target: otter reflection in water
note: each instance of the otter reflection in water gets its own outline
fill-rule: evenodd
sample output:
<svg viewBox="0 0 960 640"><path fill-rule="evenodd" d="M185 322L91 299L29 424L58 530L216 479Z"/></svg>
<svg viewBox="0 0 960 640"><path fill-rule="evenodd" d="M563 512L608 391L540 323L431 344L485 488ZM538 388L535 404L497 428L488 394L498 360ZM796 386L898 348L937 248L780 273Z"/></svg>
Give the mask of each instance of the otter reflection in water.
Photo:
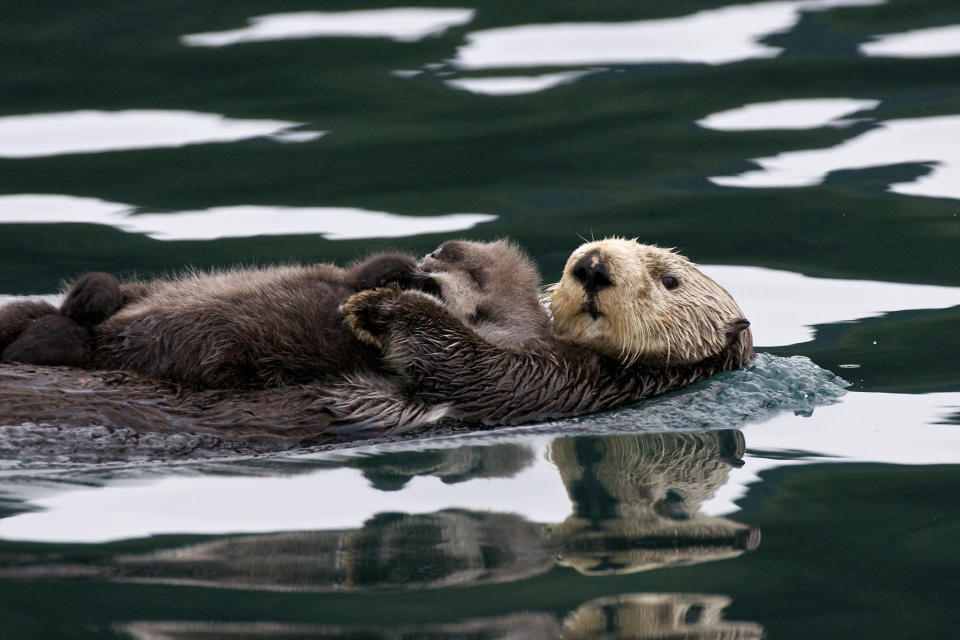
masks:
<svg viewBox="0 0 960 640"><path fill-rule="evenodd" d="M741 466L745 445L740 431L727 430L697 434L681 433L662 433L633 436L559 438L551 444L550 455L559 470L574 506L573 513L562 523L549 529L551 538L557 542L560 563L586 574L627 573L671 565L689 564L735 556L759 545L759 530L727 519L700 515L698 507L725 483L731 466Z"/></svg>
<svg viewBox="0 0 960 640"><path fill-rule="evenodd" d="M118 555L95 567L45 567L47 575L95 574L111 579L238 588L321 592L384 589L416 589L509 582L544 573L559 564L589 575L635 572L660 567L709 561L736 556L757 546L760 531L743 524L699 513L699 505L725 483L730 466L738 466L745 447L742 434L736 430L699 433L667 433L619 436L561 438L550 443L549 456L557 467L572 504L572 513L560 523L533 523L516 514L446 510L426 514L380 513L358 529L307 531L229 537L145 553ZM402 486L404 478L424 473L438 474L452 482L471 476L506 475L527 465L529 449L514 444L489 448L517 447L523 451L495 466L489 458L463 461L461 448L429 453L438 459L416 457L413 468L403 469L400 458L382 456L387 468L378 469L374 458L361 465L367 477L386 489ZM1 570L11 577L18 569Z"/></svg>
<svg viewBox="0 0 960 640"><path fill-rule="evenodd" d="M727 621L722 618L723 610L732 602L728 597L712 595L665 594L629 594L588 601L560 620L547 613L525 612L445 624L379 627L343 625L319 625L274 623L138 622L117 625L116 630L128 634L138 640L182 640L202 638L268 638L321 637L354 638L368 640L398 640L416 637L427 637L437 640L470 638L491 640L523 638L527 640L551 640L560 637L570 640L604 639L609 640L638 640L660 638L684 638L692 640L752 640L764 637L763 627L755 622Z"/></svg>

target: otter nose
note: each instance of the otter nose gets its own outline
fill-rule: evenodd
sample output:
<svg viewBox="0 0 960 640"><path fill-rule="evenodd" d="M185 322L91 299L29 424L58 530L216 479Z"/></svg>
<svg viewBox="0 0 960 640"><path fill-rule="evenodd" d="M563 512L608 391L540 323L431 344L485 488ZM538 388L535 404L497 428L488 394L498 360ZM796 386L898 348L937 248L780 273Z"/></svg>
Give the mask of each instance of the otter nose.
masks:
<svg viewBox="0 0 960 640"><path fill-rule="evenodd" d="M612 285L607 267L599 255L594 252L585 256L576 262L572 269L572 274L581 284L588 295L592 297L602 290Z"/></svg>

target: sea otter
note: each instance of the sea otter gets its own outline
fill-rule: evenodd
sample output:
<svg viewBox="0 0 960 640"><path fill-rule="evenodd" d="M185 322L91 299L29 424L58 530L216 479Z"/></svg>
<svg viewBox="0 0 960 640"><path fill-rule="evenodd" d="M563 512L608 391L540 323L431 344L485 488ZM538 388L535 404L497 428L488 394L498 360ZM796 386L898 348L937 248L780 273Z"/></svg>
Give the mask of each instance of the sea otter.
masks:
<svg viewBox="0 0 960 640"><path fill-rule="evenodd" d="M354 294L345 305L347 320L359 338L381 348L386 365L410 384L419 415L485 425L517 424L579 415L613 408L680 388L721 371L742 367L754 357L748 322L730 295L685 258L669 250L616 238L583 244L570 257L549 298L553 332L545 336L546 349L528 351L506 348L484 339L457 318L436 298L423 292L380 289ZM410 429L415 421L394 425L398 410L383 416L367 413L363 419L372 427Z"/></svg>
<svg viewBox="0 0 960 640"><path fill-rule="evenodd" d="M344 304L345 326L327 304L321 314L315 307L324 294L321 286L302 291L302 277L310 268L282 268L189 278L176 282L185 289L178 294L171 283L139 285L126 307L92 329L115 353L93 358L102 366L131 368L203 386L247 386L248 392L212 406L204 394L178 399L187 418L196 410L203 424L295 426L307 441L331 437L340 439L420 431L444 419L464 425L514 424L578 415L618 407L746 364L753 355L749 324L728 294L682 257L670 251L623 240L610 239L584 245L574 252L549 298L552 325L536 303L538 276L530 260L509 243L448 243L423 260L417 277L429 278L435 292L381 287L352 295ZM334 340L353 340L352 349L368 349L369 358L330 363L317 348ZM278 350L260 363L244 341L262 341ZM35 323L37 309L18 302L11 314ZM239 308L265 313L268 325L253 312L237 321L231 314ZM237 354L238 358L221 358L206 375L209 355ZM162 313L167 302L184 315ZM199 346L181 340L185 335L205 342ZM504 262L480 259L486 250ZM145 399L156 393L147 385L141 391ZM312 340L304 354L299 340ZM186 355L184 368L174 358ZM280 301L295 308L277 308Z"/></svg>
<svg viewBox="0 0 960 640"><path fill-rule="evenodd" d="M72 284L59 310L42 301L15 302L0 308L0 346L3 361L75 366L105 369L128 369L172 379L198 387L229 387L256 384L279 384L314 379L326 373L346 371L375 363L378 355L343 327L340 305L350 294L375 287L392 286L433 288L416 271L416 259L403 253L376 254L345 269L330 264L234 270L210 274L196 274L173 281L134 282L121 285L111 274L89 273Z"/></svg>
<svg viewBox="0 0 960 640"><path fill-rule="evenodd" d="M430 287L422 286L417 288L438 298L448 313L467 326L485 341L506 348L530 350L540 348L551 331L548 314L539 301L540 275L531 259L517 246L506 240L483 242L453 240L445 242L419 262L418 271L423 281L431 283ZM364 330L364 323L354 315L348 319L354 332L366 342L376 344L377 338Z"/></svg>

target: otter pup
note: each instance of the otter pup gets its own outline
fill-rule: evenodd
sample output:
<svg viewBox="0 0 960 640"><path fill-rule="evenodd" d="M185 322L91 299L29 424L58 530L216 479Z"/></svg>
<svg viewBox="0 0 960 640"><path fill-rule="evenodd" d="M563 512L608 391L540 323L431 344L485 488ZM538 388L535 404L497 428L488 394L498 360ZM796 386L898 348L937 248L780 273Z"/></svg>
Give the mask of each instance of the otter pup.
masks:
<svg viewBox="0 0 960 640"><path fill-rule="evenodd" d="M540 302L540 276L532 260L514 244L504 239L486 243L461 240L447 241L420 261L419 271L429 285L410 292L443 309L448 318L475 341L506 352L519 354L542 353L549 349L551 332L549 316ZM386 428L395 435L437 421L450 414L447 402L420 401L415 386L400 363L391 363L389 351L383 351L387 358L378 369L342 377L323 389L319 399L333 414L331 432L354 437ZM384 346L378 336L382 331L379 308L371 305L352 309L344 318L358 340L379 349ZM429 332L430 343L421 346L434 349L440 358L451 345L443 335ZM391 297L397 290L377 289L378 294Z"/></svg>
<svg viewBox="0 0 960 640"><path fill-rule="evenodd" d="M0 336L3 361L137 370L182 381L198 387L223 387L281 383L311 379L376 362L377 354L342 327L340 305L351 293L378 286L415 286L423 278L415 272L416 259L404 254L377 254L344 269L329 265L240 270L209 274L197 274L173 281L137 282L122 285L110 274L94 273L83 276L70 289L59 311L49 304L32 301L15 302L0 308Z"/></svg>
<svg viewBox="0 0 960 640"><path fill-rule="evenodd" d="M437 298L451 315L467 325L482 339L500 347L529 350L541 347L550 331L549 317L539 301L540 275L531 259L514 244L506 240L483 242L454 240L445 242L421 260L418 266L424 284L418 289ZM378 344L377 338L364 330L364 323L351 315L348 320L354 333L370 344Z"/></svg>
<svg viewBox="0 0 960 640"><path fill-rule="evenodd" d="M546 350L517 351L483 340L436 299L417 291L374 290L353 295L345 305L347 320L360 340L374 339L388 366L410 382L421 414L485 425L513 424L580 415L622 406L647 397L677 389L717 373L745 365L754 357L749 324L727 291L696 269L689 260L668 250L617 238L588 243L574 251L549 299L554 334L546 336ZM383 416L367 415L369 423L394 429L395 412Z"/></svg>
<svg viewBox="0 0 960 640"><path fill-rule="evenodd" d="M176 280L121 285L109 274L88 274L73 284L59 312L52 307L25 303L18 314L32 318L17 323L20 336L3 354L3 360L48 364L64 364L105 369L130 369L207 388L286 384L330 377L350 382L331 392L330 402L339 407L378 397L402 404L399 379L364 378L379 369L378 352L370 347L376 340L368 334L360 342L342 325L340 303L357 291L386 286L416 288L432 293L482 338L505 348L534 349L549 331L549 319L538 301L539 275L531 260L513 244L503 240L490 243L455 241L445 243L417 265L412 257L400 254L376 254L344 270L330 265L237 270L213 274L197 274ZM23 330L37 315L47 315Z"/></svg>

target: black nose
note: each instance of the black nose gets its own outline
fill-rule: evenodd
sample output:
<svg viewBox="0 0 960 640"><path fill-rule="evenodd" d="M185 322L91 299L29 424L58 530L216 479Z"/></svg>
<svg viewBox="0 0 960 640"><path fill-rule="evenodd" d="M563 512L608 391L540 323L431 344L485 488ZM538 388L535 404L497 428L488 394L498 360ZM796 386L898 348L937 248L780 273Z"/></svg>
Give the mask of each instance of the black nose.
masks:
<svg viewBox="0 0 960 640"><path fill-rule="evenodd" d="M585 256L575 263L572 270L572 274L582 285L589 296L593 296L600 291L612 285L607 267L599 255L594 252Z"/></svg>

